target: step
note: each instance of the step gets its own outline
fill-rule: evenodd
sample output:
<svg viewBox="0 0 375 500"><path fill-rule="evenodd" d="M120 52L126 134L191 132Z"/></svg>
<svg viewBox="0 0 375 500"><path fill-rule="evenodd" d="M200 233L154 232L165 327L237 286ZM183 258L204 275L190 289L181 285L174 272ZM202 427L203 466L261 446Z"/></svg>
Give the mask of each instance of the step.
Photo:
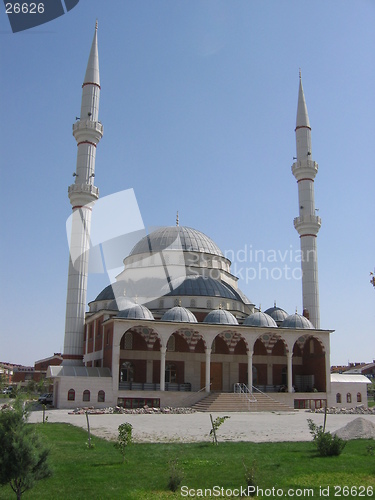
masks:
<svg viewBox="0 0 375 500"><path fill-rule="evenodd" d="M249 412L272 411L295 411L292 407L275 400L270 397L262 393L254 394L255 401L249 401L243 394L233 393L210 393L209 395L192 406L196 411L205 412Z"/></svg>

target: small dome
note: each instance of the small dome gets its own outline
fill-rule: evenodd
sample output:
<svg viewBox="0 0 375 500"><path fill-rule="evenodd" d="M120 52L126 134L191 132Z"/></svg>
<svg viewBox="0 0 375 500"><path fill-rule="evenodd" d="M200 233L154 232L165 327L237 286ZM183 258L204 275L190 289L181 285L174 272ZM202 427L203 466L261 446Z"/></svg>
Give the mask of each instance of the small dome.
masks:
<svg viewBox="0 0 375 500"><path fill-rule="evenodd" d="M296 313L286 317L286 319L282 322L281 327L282 328L304 329L314 329L314 327L310 321L305 317Z"/></svg>
<svg viewBox="0 0 375 500"><path fill-rule="evenodd" d="M206 323L221 324L225 324L238 325L238 322L234 315L228 311L221 309L218 309L211 311L205 318L203 322Z"/></svg>
<svg viewBox="0 0 375 500"><path fill-rule="evenodd" d="M117 316L117 318L135 319L150 320L154 320L154 318L150 310L146 307L142 305L138 304L134 304L134 305L130 307L119 312Z"/></svg>
<svg viewBox="0 0 375 500"><path fill-rule="evenodd" d="M110 302L107 309L123 311L122 310L130 308L135 305L134 301L126 297L122 296L121 296Z"/></svg>
<svg viewBox="0 0 375 500"><path fill-rule="evenodd" d="M197 323L197 320L195 316L192 312L185 308L180 306L177 306L165 312L161 319L161 321L183 322L192 323Z"/></svg>
<svg viewBox="0 0 375 500"><path fill-rule="evenodd" d="M277 325L274 319L269 315L263 312L258 311L252 314L247 317L244 322L243 325L249 326L266 327L270 327L274 328L278 326Z"/></svg>
<svg viewBox="0 0 375 500"><path fill-rule="evenodd" d="M280 323L284 321L284 320L288 315L288 313L284 310L278 307L274 306L264 311L265 313L273 318L275 322Z"/></svg>

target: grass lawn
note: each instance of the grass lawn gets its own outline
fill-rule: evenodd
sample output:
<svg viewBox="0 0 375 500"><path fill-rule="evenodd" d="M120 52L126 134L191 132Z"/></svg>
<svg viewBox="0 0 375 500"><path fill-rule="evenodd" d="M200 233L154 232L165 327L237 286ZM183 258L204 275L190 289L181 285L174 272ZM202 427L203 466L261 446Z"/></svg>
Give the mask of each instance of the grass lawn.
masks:
<svg viewBox="0 0 375 500"><path fill-rule="evenodd" d="M292 498L289 489L299 498L371 498L375 489L375 456L369 454L367 449L375 440L359 440L348 442L341 456L322 458L317 455L313 443L221 443L216 447L209 442L188 444L132 444L127 451L127 461L123 464L121 454L114 448L113 443L94 437L92 441L96 447L87 449L87 432L71 425L46 423L34 425L37 431L51 448L50 461L55 472L52 477L38 482L34 488L23 495L24 499L93 499L148 499L183 498L180 488L175 494L168 490L169 462L177 458L184 474L182 484L194 490L197 498L200 489L218 487L231 490L246 486L243 461L249 466L256 463L256 484L265 490L274 488L284 490L283 498ZM0 487L0 499L10 500L15 497L9 486ZM330 487L330 495L323 497L318 489ZM261 496L252 498L266 498L266 492ZM229 498L229 496L216 496L216 498ZM309 494L303 489L313 489ZM276 493L267 498L277 498ZM346 485L350 490L343 489Z"/></svg>

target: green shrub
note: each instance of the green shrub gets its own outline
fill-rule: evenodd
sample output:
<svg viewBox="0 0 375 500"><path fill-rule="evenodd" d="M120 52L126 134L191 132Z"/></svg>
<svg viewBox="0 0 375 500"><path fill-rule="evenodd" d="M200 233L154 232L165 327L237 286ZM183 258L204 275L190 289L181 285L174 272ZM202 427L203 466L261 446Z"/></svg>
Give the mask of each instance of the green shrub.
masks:
<svg viewBox="0 0 375 500"><path fill-rule="evenodd" d="M255 494L255 488L253 492L253 489L257 486L256 483L256 478L255 480L256 472L256 462L254 459L252 466L248 467L245 463L244 459L242 459L244 468L245 470L245 479L247 487L253 487L248 491L250 492L250 496L254 496Z"/></svg>
<svg viewBox="0 0 375 500"><path fill-rule="evenodd" d="M173 492L177 491L177 490L181 483L184 476L183 471L179 465L177 458L175 459L170 461L169 464L169 470L168 489L172 491Z"/></svg>
<svg viewBox="0 0 375 500"><path fill-rule="evenodd" d="M127 446L131 444L132 442L132 426L131 424L126 422L126 423L121 424L118 428L119 435L115 444L115 447L119 450L123 457L123 463L125 460L125 454Z"/></svg>
<svg viewBox="0 0 375 500"><path fill-rule="evenodd" d="M335 435L333 437L330 432L326 432L323 430L323 426L317 426L311 419L307 419L310 432L313 436L313 440L315 443L320 456L337 456L341 454L346 444L347 443Z"/></svg>

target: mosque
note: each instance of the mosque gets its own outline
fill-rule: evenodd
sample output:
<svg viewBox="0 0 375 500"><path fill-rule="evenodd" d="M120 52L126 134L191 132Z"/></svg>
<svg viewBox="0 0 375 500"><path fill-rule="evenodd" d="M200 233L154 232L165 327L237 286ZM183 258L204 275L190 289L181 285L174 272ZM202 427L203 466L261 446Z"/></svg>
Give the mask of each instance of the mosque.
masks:
<svg viewBox="0 0 375 500"><path fill-rule="evenodd" d="M241 392L250 403L262 393L293 408L319 407L325 404L350 406L367 401L367 380L352 379L348 382L330 378L330 330L320 329L317 253L317 236L322 220L316 214L314 202L314 180L319 167L312 157L310 124L300 75L296 129L297 156L291 170L298 183L299 214L293 222L301 240L303 314L289 314L275 304L262 313L238 287L238 278L231 273L231 263L212 239L198 230L179 225L178 216L175 226L159 228L142 238L124 259L124 267L114 282L99 293L86 310L87 281L91 218L99 192L94 184L96 148L103 135L103 127L99 119L100 78L96 26L83 86L80 117L72 127L78 148L75 181L68 189L73 215L70 250L63 365L49 367L47 375L54 380L54 407L71 408L82 406L102 407L120 405L130 408L144 406L180 406L195 403L214 392Z"/></svg>

